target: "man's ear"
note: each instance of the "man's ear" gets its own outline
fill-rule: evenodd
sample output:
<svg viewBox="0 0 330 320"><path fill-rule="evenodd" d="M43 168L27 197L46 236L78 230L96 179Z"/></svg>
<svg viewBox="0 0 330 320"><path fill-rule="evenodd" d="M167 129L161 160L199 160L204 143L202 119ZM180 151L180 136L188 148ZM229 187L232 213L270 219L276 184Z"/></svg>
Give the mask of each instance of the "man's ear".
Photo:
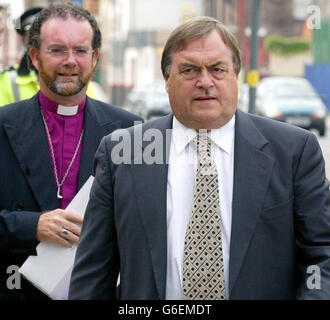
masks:
<svg viewBox="0 0 330 320"><path fill-rule="evenodd" d="M39 51L35 48L30 48L29 50L29 54L33 65L39 72Z"/></svg>
<svg viewBox="0 0 330 320"><path fill-rule="evenodd" d="M93 58L92 56L93 62L92 60L93 68L95 68L98 61L99 55L99 50L97 47L93 53Z"/></svg>
<svg viewBox="0 0 330 320"><path fill-rule="evenodd" d="M168 77L164 79L165 81L165 87L168 94L169 88L169 80L168 82L169 77Z"/></svg>

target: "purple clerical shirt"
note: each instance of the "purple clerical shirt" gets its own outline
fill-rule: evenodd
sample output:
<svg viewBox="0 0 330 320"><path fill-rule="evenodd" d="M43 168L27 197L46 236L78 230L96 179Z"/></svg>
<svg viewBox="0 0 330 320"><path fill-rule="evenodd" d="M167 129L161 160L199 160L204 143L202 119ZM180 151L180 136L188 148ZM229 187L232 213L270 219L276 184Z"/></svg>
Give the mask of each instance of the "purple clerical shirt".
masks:
<svg viewBox="0 0 330 320"><path fill-rule="evenodd" d="M39 94L39 99L44 117L48 127L54 152L59 183L61 183L64 176L74 155L76 149L83 129L84 114L84 110L86 102L86 97L78 106L77 114L71 115L66 115L58 114L59 105L48 98L40 91ZM61 209L65 209L77 192L82 147L82 143L81 143L72 166L60 190L60 193L63 197L60 202ZM52 166L53 166L55 181L55 166L54 159L52 159ZM50 142L47 138L50 151L50 156L52 157L50 145Z"/></svg>

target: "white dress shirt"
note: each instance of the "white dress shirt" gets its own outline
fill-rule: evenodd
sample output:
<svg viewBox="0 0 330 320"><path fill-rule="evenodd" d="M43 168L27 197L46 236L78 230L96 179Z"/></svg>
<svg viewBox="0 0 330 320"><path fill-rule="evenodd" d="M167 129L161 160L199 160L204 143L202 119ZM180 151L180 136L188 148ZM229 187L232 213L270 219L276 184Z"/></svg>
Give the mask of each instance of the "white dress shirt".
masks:
<svg viewBox="0 0 330 320"><path fill-rule="evenodd" d="M184 245L186 231L192 211L193 198L195 185L195 178L197 167L197 152L189 142L198 134L195 130L184 126L174 116L173 121L173 129L170 146L168 175L167 188L167 266L166 289L166 299L171 300L183 299L182 289L183 269ZM212 141L211 148L211 155L215 162L217 167L219 180L219 200L220 204L222 227L222 241L226 294L227 300L229 296L228 284L229 274L229 257L232 215L232 204L234 165L234 153L235 115L233 118L224 126L218 129L212 130L208 134Z"/></svg>

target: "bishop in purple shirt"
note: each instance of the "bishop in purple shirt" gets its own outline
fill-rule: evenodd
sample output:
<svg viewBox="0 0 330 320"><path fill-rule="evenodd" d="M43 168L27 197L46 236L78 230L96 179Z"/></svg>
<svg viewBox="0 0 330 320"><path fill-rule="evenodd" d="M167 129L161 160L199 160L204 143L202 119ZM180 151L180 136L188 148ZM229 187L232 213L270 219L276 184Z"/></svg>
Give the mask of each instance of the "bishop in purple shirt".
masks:
<svg viewBox="0 0 330 320"><path fill-rule="evenodd" d="M44 295L21 278L20 286L10 285L8 270L13 270L12 266L20 267L29 255L36 255L36 245L41 241L53 241L68 247L79 241L81 217L78 213L66 211L67 206L88 178L93 172L94 155L102 138L116 129L130 127L142 119L117 107L86 97L87 87L95 69L99 56L101 44L101 34L95 18L86 10L70 3L62 3L49 6L41 11L31 26L28 43L29 65L38 72L40 91L32 98L0 108L0 140L1 150L0 173L0 247L1 251L0 268L0 299L44 299Z"/></svg>

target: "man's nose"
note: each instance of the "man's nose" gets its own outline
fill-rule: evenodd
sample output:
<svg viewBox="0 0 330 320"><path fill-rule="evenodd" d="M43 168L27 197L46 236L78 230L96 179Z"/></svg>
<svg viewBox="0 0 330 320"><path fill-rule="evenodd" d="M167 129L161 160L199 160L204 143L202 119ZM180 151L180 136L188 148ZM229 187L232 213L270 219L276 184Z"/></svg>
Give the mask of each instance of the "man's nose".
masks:
<svg viewBox="0 0 330 320"><path fill-rule="evenodd" d="M197 80L196 86L200 88L207 89L214 86L214 84L212 76L207 70L202 70Z"/></svg>
<svg viewBox="0 0 330 320"><path fill-rule="evenodd" d="M76 57L73 50L68 50L67 54L66 52L65 62L66 64L71 65L75 65L77 64Z"/></svg>

